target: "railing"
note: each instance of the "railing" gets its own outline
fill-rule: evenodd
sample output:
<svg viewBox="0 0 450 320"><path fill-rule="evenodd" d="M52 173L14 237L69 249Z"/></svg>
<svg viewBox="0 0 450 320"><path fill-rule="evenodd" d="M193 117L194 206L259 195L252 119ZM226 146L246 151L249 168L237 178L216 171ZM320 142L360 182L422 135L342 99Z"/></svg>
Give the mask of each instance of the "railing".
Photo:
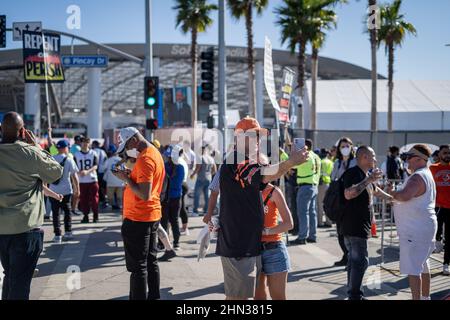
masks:
<svg viewBox="0 0 450 320"><path fill-rule="evenodd" d="M377 200L374 204L374 213L380 217L381 221L381 248L380 252L381 256L381 267L385 262L385 248L386 228L388 222L389 230L389 236L390 242L388 247L394 247L393 239L397 237L394 233L395 226L394 215L392 208L393 208L392 204L388 204L386 200L377 198ZM403 180L382 179L379 183L379 187L385 191L387 186L390 183L397 185L401 185L403 182Z"/></svg>

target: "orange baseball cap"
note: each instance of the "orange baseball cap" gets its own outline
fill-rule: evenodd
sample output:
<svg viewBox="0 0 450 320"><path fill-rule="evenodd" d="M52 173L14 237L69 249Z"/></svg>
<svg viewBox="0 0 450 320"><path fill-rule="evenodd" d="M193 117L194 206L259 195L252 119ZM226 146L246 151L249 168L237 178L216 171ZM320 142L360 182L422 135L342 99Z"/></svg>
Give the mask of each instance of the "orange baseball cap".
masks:
<svg viewBox="0 0 450 320"><path fill-rule="evenodd" d="M248 131L254 131L261 134L266 135L267 135L268 131L267 129L261 127L259 123L256 119L255 119L248 116L239 121L236 126L235 128L235 132L240 131L244 132L244 133Z"/></svg>

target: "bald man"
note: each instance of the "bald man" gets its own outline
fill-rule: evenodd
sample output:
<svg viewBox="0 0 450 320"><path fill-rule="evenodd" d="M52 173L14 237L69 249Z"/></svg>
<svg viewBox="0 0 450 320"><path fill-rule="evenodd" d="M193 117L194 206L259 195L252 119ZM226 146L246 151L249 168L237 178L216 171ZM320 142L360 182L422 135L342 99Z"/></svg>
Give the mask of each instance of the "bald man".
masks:
<svg viewBox="0 0 450 320"><path fill-rule="evenodd" d="M39 147L32 132L25 129L22 118L16 112L10 112L5 115L1 126L2 138L0 146L0 261L4 270L4 275L2 293L2 300L29 300L31 282L34 271L43 248L43 232L41 228L45 212L43 190L43 184L51 183L59 179L62 175L63 169L50 155Z"/></svg>
<svg viewBox="0 0 450 320"><path fill-rule="evenodd" d="M362 288L362 283L364 275L369 263L368 250L368 239L371 234L371 224L373 216L373 196L389 200L393 197L378 188L375 183L382 177L382 171L376 167L377 162L375 152L371 147L361 146L357 152L357 165L347 170L342 177L343 181L345 204L344 214L342 220L342 226L345 244L348 250L348 263L347 267L348 277L348 296L349 300L366 300Z"/></svg>

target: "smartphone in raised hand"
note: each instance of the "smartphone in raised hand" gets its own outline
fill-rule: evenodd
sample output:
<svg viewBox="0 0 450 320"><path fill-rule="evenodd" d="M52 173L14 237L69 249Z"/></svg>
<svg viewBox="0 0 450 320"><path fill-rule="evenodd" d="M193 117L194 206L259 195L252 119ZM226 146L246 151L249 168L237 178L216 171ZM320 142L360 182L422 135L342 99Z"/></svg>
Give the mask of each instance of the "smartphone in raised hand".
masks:
<svg viewBox="0 0 450 320"><path fill-rule="evenodd" d="M295 138L294 141L294 150L297 151L302 150L305 146L305 139L303 138Z"/></svg>

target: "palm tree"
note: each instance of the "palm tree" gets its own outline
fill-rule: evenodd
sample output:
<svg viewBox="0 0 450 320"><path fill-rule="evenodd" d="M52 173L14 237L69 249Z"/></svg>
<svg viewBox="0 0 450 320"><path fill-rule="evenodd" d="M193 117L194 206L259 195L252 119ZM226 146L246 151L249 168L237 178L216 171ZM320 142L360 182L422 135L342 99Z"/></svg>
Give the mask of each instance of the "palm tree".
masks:
<svg viewBox="0 0 450 320"><path fill-rule="evenodd" d="M207 0L175 0L176 5L172 8L178 12L176 19L176 28L181 27L181 29L184 34L191 33L191 52L192 74L192 114L193 112L192 121L192 126L195 127L195 123L197 119L197 95L198 87L197 83L198 55L198 49L197 44L198 34L206 31L207 28L212 25L213 21L210 17L212 12L219 8L213 4L209 4Z"/></svg>
<svg viewBox="0 0 450 320"><path fill-rule="evenodd" d="M306 44L312 39L317 32L317 23L316 18L319 12L328 6L336 2L336 0L283 0L283 4L276 8L274 12L277 16L276 24L281 28L281 43L285 45L286 41L293 55L298 48L297 82L299 90L299 96L304 100L306 53ZM301 127L303 128L303 124L302 113L298 118Z"/></svg>
<svg viewBox="0 0 450 320"><path fill-rule="evenodd" d="M231 12L232 16L238 20L243 17L245 18L247 33L248 66L249 80L249 114L257 119L256 96L255 67L254 59L253 22L253 9L256 9L257 14L261 15L268 5L268 0L229 0L228 5Z"/></svg>
<svg viewBox="0 0 450 320"><path fill-rule="evenodd" d="M414 35L418 34L414 26L404 20L404 15L399 13L402 2L402 0L394 0L392 4L386 4L381 7L381 27L378 34L378 47L383 43L385 44L385 51L388 56L388 86L389 90L388 101L388 131L392 131L393 127L393 91L394 85L393 81L394 69L394 55L396 47L401 47L407 33Z"/></svg>
<svg viewBox="0 0 450 320"><path fill-rule="evenodd" d="M320 10L312 20L313 24L315 24L315 29L310 40L312 45L311 68L311 80L312 84L311 93L312 97L311 102L311 121L310 130L316 130L317 126L316 107L316 92L318 73L318 66L319 50L322 48L325 41L326 35L324 31L329 30L337 26L337 17L336 13L332 10ZM341 2L341 0L337 0L334 2Z"/></svg>

